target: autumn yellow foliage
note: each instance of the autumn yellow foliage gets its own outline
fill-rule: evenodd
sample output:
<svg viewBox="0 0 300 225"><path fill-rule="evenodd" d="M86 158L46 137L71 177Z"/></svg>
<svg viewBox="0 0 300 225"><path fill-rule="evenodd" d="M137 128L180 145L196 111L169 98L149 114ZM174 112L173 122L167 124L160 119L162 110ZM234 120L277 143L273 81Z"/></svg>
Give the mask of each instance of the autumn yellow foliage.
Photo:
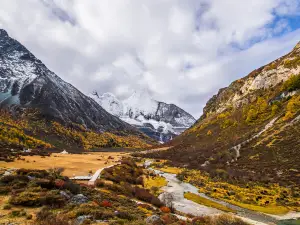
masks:
<svg viewBox="0 0 300 225"><path fill-rule="evenodd" d="M297 111L298 113L300 109L300 95L296 95L298 96L293 96L289 101L286 107L286 112L284 117L283 120L288 120L292 118L296 115Z"/></svg>
<svg viewBox="0 0 300 225"><path fill-rule="evenodd" d="M299 191L286 187L281 186L278 184L272 184L264 186L254 183L250 183L247 185L241 185L233 184L211 178L207 173L197 170L186 170L177 175L179 179L199 187L199 193L204 193L213 198L218 199L249 209L266 213L275 214L283 214L289 211L300 211L300 208L298 203L300 200L299 195ZM190 200L197 201L203 201L199 198L195 199L195 196L191 195L186 195Z"/></svg>
<svg viewBox="0 0 300 225"><path fill-rule="evenodd" d="M8 145L16 147L37 148L50 148L53 146L52 145L43 141L37 139L29 135L25 134L24 130L27 126L28 128L28 123L24 120L18 119L20 120L13 120L8 112L4 111L1 111L0 122L0 143L3 145Z"/></svg>
<svg viewBox="0 0 300 225"><path fill-rule="evenodd" d="M66 143L72 143L86 150L98 148L109 147L141 148L149 147L149 144L143 139L138 136L126 134L118 135L108 132L100 133L89 130L78 124L72 124L72 128L69 126L65 126L60 123L54 121L50 123L38 117L38 112L32 110L28 110L21 114L14 117L9 111L2 110L0 113L0 145L5 146L35 148L51 148L55 147L55 144L52 145L52 137L55 136ZM41 136L45 140L39 140ZM49 140L51 143L47 143ZM50 138L47 137L49 134Z"/></svg>
<svg viewBox="0 0 300 225"><path fill-rule="evenodd" d="M86 150L93 149L93 148L114 147L137 148L144 148L150 146L146 142L134 135L120 136L112 133L106 132L102 133L98 133L84 129L85 128L81 127L82 130L73 129L65 127L57 122L52 122L52 124L54 131L57 135L63 136L73 140Z"/></svg>
<svg viewBox="0 0 300 225"><path fill-rule="evenodd" d="M272 116L272 110L268 103L266 99L262 97L258 97L256 102L245 108L244 109L243 111L245 119L248 124L253 124L256 122L260 122L264 121L268 119Z"/></svg>

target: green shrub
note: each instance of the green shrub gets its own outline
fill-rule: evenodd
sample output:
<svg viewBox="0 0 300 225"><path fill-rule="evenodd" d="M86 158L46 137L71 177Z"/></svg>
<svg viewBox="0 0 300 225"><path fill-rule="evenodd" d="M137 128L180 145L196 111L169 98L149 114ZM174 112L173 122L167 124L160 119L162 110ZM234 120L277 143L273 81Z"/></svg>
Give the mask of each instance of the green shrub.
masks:
<svg viewBox="0 0 300 225"><path fill-rule="evenodd" d="M158 207L164 206L163 205L163 204L157 197L152 194L147 190L142 188L136 187L134 189L134 196L138 199L143 201L148 202Z"/></svg>
<svg viewBox="0 0 300 225"><path fill-rule="evenodd" d="M10 186L0 186L0 195L7 195L9 192L10 194L11 188Z"/></svg>
<svg viewBox="0 0 300 225"><path fill-rule="evenodd" d="M35 179L34 182L37 186L40 186L42 188L50 189L54 188L54 182L52 180L40 178L39 179Z"/></svg>
<svg viewBox="0 0 300 225"><path fill-rule="evenodd" d="M98 187L104 187L105 186L105 182L102 180L98 179L97 181L96 179L95 186Z"/></svg>
<svg viewBox="0 0 300 225"><path fill-rule="evenodd" d="M268 102L265 98L261 97L258 97L257 101L249 106L246 106L243 110L244 117L247 123L249 124L253 124L255 123L264 121L271 117L271 109L268 104Z"/></svg>
<svg viewBox="0 0 300 225"><path fill-rule="evenodd" d="M48 208L44 208L39 212L37 213L36 218L36 223L34 224L45 225L69 225L70 223L70 221L66 218L64 216L54 215Z"/></svg>
<svg viewBox="0 0 300 225"><path fill-rule="evenodd" d="M133 220L133 216L128 212L124 211L119 211L117 215L118 218L129 220Z"/></svg>
<svg viewBox="0 0 300 225"><path fill-rule="evenodd" d="M198 217L193 218L192 223L194 225L251 225L238 218L228 214L221 214L223 215L214 216L208 217L210 216Z"/></svg>
<svg viewBox="0 0 300 225"><path fill-rule="evenodd" d="M291 69L294 68L298 68L296 67L300 65L300 57L296 57L296 58L290 60L286 60L284 63L284 67Z"/></svg>
<svg viewBox="0 0 300 225"><path fill-rule="evenodd" d="M37 178L43 178L49 175L49 173L45 170L34 170L22 168L20 169L19 169L15 172L19 175L25 175Z"/></svg>
<svg viewBox="0 0 300 225"><path fill-rule="evenodd" d="M221 214L223 215L216 216L215 221L215 225L250 225L239 218L237 218L227 214Z"/></svg>
<svg viewBox="0 0 300 225"><path fill-rule="evenodd" d="M66 180L68 181L64 182L63 189L69 190L72 194L79 194L80 192L80 185L75 183L70 180Z"/></svg>
<svg viewBox="0 0 300 225"><path fill-rule="evenodd" d="M145 221L143 220L127 221L129 220L118 219L120 220L113 221L110 223L108 224L111 225L147 225Z"/></svg>
<svg viewBox="0 0 300 225"><path fill-rule="evenodd" d="M3 210L8 210L12 208L10 204L6 204L3 206Z"/></svg>
<svg viewBox="0 0 300 225"><path fill-rule="evenodd" d="M133 188L130 184L122 182L121 185L117 184L105 184L105 187L110 190L118 194L122 194L130 197L133 196Z"/></svg>
<svg viewBox="0 0 300 225"><path fill-rule="evenodd" d="M30 214L28 214L26 217L27 220L30 220L34 217Z"/></svg>
<svg viewBox="0 0 300 225"><path fill-rule="evenodd" d="M142 174L143 176L143 172L142 168L138 167L133 161L129 159L126 159L122 161L120 165L116 165L116 166L105 169L102 173L102 177L108 180L110 180L117 183L126 182L132 184L138 184L140 183L140 179L138 179Z"/></svg>
<svg viewBox="0 0 300 225"><path fill-rule="evenodd" d="M14 210L10 213L10 217L20 217L25 216L28 214L23 210Z"/></svg>
<svg viewBox="0 0 300 225"><path fill-rule="evenodd" d="M224 129L227 128L236 124L237 122L230 119L225 119L221 125L221 129L222 128Z"/></svg>
<svg viewBox="0 0 300 225"><path fill-rule="evenodd" d="M285 115L283 119L286 120L288 120L294 117L300 109L300 95L296 95L292 97L289 101L286 107L286 111Z"/></svg>
<svg viewBox="0 0 300 225"><path fill-rule="evenodd" d="M280 110L282 107L282 106L281 102L277 101L276 101L272 103L272 107L271 108L272 112L272 116L276 115Z"/></svg>
<svg viewBox="0 0 300 225"><path fill-rule="evenodd" d="M0 180L0 182L5 184L9 184L15 181L18 182L22 181L27 182L29 182L29 178L27 176L21 175L9 175L7 176L3 176Z"/></svg>
<svg viewBox="0 0 300 225"><path fill-rule="evenodd" d="M47 219L48 218L53 216L53 213L48 209L50 208L44 207L37 213L36 218L36 220L39 221L43 221Z"/></svg>
<svg viewBox="0 0 300 225"><path fill-rule="evenodd" d="M255 109L250 109L247 114L246 122L249 123L251 123L255 121L258 117L258 111Z"/></svg>
<svg viewBox="0 0 300 225"><path fill-rule="evenodd" d="M284 82L282 89L285 91L293 91L299 89L300 89L300 74L296 75L292 75L288 80Z"/></svg>
<svg viewBox="0 0 300 225"><path fill-rule="evenodd" d="M12 189L21 189L26 187L27 185L27 183L26 182L14 180L11 185L12 185Z"/></svg>
<svg viewBox="0 0 300 225"><path fill-rule="evenodd" d="M45 195L40 198L40 204L54 207L52 206L57 206L59 207L65 204L66 201L64 197L60 195L59 191L55 190L48 191Z"/></svg>
<svg viewBox="0 0 300 225"><path fill-rule="evenodd" d="M106 220L110 219L114 217L114 213L110 211L104 210L97 210L92 213L95 219L98 220Z"/></svg>
<svg viewBox="0 0 300 225"><path fill-rule="evenodd" d="M29 192L25 191L27 192L23 192L15 196L12 196L9 201L11 205L12 204L14 205L29 206L39 206L41 205L40 200L40 194L38 193L33 192Z"/></svg>

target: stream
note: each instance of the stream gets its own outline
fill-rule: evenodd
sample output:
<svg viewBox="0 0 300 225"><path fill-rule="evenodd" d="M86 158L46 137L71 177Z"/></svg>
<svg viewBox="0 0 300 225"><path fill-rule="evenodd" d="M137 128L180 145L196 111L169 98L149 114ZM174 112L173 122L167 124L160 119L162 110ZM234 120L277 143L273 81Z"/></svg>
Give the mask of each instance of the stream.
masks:
<svg viewBox="0 0 300 225"><path fill-rule="evenodd" d="M147 160L145 163L145 167L164 177L168 182L168 184L162 188L163 192L158 198L163 199L168 193L172 193L173 199L173 205L176 210L183 213L190 214L197 216L206 216L222 214L223 212L217 209L198 204L183 197L185 192L189 192L193 193L210 200L223 205L236 211L237 216L250 223L251 224L259 225L263 225L272 223L278 224L279 220L272 216L239 207L223 201L211 198L203 193L198 193L198 188L188 183L181 181L177 179L175 174L167 173L154 169L148 167L152 164L151 160Z"/></svg>

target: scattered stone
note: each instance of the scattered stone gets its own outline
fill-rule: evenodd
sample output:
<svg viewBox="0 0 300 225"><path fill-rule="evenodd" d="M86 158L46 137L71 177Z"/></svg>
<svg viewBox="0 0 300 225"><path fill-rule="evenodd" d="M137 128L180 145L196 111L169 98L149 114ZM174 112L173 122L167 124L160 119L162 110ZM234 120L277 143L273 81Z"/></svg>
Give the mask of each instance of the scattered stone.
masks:
<svg viewBox="0 0 300 225"><path fill-rule="evenodd" d="M4 176L12 175L11 174L11 172L9 171L5 171L3 175Z"/></svg>
<svg viewBox="0 0 300 225"><path fill-rule="evenodd" d="M110 221L106 220L96 220L96 223L108 223Z"/></svg>
<svg viewBox="0 0 300 225"><path fill-rule="evenodd" d="M60 195L64 197L68 200L72 197L69 195L64 191L60 191Z"/></svg>
<svg viewBox="0 0 300 225"><path fill-rule="evenodd" d="M27 176L29 180L32 180L37 179L33 176L28 176L30 175Z"/></svg>
<svg viewBox="0 0 300 225"><path fill-rule="evenodd" d="M146 224L153 225L161 225L165 224L163 222L158 215L153 215L149 217L146 219Z"/></svg>
<svg viewBox="0 0 300 225"><path fill-rule="evenodd" d="M77 217L77 218L74 224L75 225L80 225L84 223L85 221L90 219L92 217L89 215L84 215Z"/></svg>
<svg viewBox="0 0 300 225"><path fill-rule="evenodd" d="M74 196L71 198L71 203L78 204L80 204L87 203L89 200L87 197L82 194L78 194Z"/></svg>

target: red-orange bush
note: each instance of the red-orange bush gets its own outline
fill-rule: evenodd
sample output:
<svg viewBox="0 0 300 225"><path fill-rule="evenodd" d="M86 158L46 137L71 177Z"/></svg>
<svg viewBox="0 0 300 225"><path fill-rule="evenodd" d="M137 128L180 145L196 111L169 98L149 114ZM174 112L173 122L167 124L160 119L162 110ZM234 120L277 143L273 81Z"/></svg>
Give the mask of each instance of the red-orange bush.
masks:
<svg viewBox="0 0 300 225"><path fill-rule="evenodd" d="M159 209L164 213L170 213L171 211L169 207L164 206Z"/></svg>
<svg viewBox="0 0 300 225"><path fill-rule="evenodd" d="M106 200L103 200L100 204L100 206L105 207L112 207L112 203Z"/></svg>
<svg viewBox="0 0 300 225"><path fill-rule="evenodd" d="M58 188L63 188L64 184L65 186L65 181L61 180L62 179L59 179L55 180L55 186Z"/></svg>

